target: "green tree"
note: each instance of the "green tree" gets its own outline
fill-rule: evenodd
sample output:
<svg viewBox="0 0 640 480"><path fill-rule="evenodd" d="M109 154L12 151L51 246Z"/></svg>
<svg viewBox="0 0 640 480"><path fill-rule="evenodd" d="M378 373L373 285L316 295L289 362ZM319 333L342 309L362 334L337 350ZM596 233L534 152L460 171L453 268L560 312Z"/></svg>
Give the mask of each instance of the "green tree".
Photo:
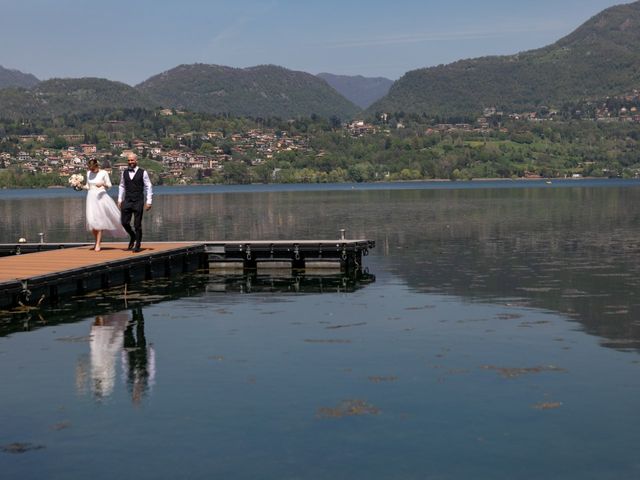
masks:
<svg viewBox="0 0 640 480"><path fill-rule="evenodd" d="M229 161L224 163L223 172L223 176L225 183L232 184L245 184L250 183L251 177L247 166L244 162L238 161Z"/></svg>

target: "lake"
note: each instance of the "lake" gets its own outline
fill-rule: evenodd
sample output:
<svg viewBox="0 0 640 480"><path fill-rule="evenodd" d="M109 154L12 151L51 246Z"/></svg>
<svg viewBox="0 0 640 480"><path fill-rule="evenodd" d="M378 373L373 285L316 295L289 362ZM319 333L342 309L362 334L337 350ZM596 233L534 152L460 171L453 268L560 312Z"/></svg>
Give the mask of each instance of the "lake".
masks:
<svg viewBox="0 0 640 480"><path fill-rule="evenodd" d="M121 288L64 301L58 308L0 313L0 468L6 478L113 478L426 479L615 479L640 477L640 461L635 447L640 441L640 181L603 180L542 181L446 182L357 185L156 188L153 209L144 215L144 241L337 238L342 227L348 237L375 240L360 277L300 273L222 276L213 272L199 272L130 286L126 298ZM0 244L23 238L36 242L40 231L52 242L92 241L84 226L84 194L66 189L0 191Z"/></svg>

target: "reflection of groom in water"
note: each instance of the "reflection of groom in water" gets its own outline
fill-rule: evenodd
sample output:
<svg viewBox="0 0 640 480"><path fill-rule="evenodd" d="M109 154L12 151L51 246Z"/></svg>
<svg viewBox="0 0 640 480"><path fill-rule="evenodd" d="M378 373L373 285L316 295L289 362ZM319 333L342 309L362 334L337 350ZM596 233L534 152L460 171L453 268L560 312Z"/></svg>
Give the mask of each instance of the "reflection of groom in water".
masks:
<svg viewBox="0 0 640 480"><path fill-rule="evenodd" d="M152 347L147 345L144 329L144 320L141 307L133 308L131 321L127 325L124 334L123 368L127 379L127 384L131 393L133 402L137 404L147 392L148 388L153 385L155 374L155 353Z"/></svg>
<svg viewBox="0 0 640 480"><path fill-rule="evenodd" d="M86 381L91 378L91 389L97 399L107 398L113 394L117 375L117 358L121 359L123 381L126 382L134 403L139 403L143 397L154 383L155 375L155 353L151 344L147 344L144 329L144 321L141 307L133 308L131 313L124 311L110 314L98 315L91 327L90 346L90 370L85 367L85 363L80 361L76 370L78 390L82 392Z"/></svg>

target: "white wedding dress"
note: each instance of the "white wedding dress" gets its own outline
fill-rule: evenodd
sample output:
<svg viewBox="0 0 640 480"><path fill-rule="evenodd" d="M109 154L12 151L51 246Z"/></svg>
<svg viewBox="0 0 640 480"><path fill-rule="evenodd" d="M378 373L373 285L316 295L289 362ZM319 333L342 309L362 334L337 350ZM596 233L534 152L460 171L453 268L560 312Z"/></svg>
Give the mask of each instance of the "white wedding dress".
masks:
<svg viewBox="0 0 640 480"><path fill-rule="evenodd" d="M97 172L87 171L87 178L86 221L87 230L102 230L104 234L120 237L127 237L128 235L121 224L121 212L113 199L108 194L106 190L112 186L108 173L104 170L100 170Z"/></svg>

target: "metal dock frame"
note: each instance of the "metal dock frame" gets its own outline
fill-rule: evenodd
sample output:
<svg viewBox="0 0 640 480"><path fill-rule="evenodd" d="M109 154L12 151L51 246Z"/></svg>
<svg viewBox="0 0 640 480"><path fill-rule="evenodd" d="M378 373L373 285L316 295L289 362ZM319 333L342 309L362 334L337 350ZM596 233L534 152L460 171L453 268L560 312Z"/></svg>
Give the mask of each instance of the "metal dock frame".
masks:
<svg viewBox="0 0 640 480"><path fill-rule="evenodd" d="M208 255L209 269L236 269L253 270L265 268L270 269L286 268L295 270L324 269L337 269L341 271L348 271L360 268L362 264L362 257L368 255L370 249L375 247L375 242L371 240L309 240L241 241L205 242L205 251Z"/></svg>

